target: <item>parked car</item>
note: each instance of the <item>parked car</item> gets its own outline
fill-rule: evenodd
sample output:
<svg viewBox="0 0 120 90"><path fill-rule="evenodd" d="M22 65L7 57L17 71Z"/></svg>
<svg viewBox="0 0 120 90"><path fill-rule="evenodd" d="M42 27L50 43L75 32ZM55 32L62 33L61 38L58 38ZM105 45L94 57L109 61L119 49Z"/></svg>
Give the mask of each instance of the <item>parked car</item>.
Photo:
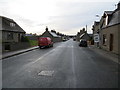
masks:
<svg viewBox="0 0 120 90"><path fill-rule="evenodd" d="M67 39L63 38L62 41L67 41Z"/></svg>
<svg viewBox="0 0 120 90"><path fill-rule="evenodd" d="M73 41L76 41L76 38L73 38Z"/></svg>
<svg viewBox="0 0 120 90"><path fill-rule="evenodd" d="M39 48L48 47L53 47L53 43L51 39L52 38L46 37L42 37L38 38L38 44Z"/></svg>
<svg viewBox="0 0 120 90"><path fill-rule="evenodd" d="M82 47L87 47L88 45L87 44L87 40L83 39L81 39L79 43L79 46Z"/></svg>

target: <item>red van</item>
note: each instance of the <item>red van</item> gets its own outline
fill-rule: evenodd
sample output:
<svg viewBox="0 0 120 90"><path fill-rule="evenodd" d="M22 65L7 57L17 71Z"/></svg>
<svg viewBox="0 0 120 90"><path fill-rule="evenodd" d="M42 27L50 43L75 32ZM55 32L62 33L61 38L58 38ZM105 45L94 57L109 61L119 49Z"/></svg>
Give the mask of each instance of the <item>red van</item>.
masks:
<svg viewBox="0 0 120 90"><path fill-rule="evenodd" d="M52 38L46 37L42 37L38 38L38 44L39 48L46 47L53 47L53 43L51 39Z"/></svg>

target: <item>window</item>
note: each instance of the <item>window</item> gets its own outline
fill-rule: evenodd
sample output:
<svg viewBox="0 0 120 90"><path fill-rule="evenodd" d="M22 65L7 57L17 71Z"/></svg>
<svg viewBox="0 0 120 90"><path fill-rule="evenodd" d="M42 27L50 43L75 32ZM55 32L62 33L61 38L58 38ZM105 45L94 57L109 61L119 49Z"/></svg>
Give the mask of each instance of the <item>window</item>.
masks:
<svg viewBox="0 0 120 90"><path fill-rule="evenodd" d="M10 23L11 28L12 27L15 27L15 24L14 23Z"/></svg>
<svg viewBox="0 0 120 90"><path fill-rule="evenodd" d="M106 45L106 40L107 42L106 35L107 34L104 34L103 37L103 45Z"/></svg>
<svg viewBox="0 0 120 90"><path fill-rule="evenodd" d="M9 32L8 34L7 32L7 40L12 40L13 38L13 33Z"/></svg>

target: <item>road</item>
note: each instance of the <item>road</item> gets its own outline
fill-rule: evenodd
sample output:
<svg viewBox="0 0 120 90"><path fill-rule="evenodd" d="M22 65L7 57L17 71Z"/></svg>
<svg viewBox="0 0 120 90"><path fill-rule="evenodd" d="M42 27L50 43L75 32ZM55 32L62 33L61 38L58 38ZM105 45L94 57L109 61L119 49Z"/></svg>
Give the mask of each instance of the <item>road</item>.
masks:
<svg viewBox="0 0 120 90"><path fill-rule="evenodd" d="M54 44L54 47L50 48L42 49L38 49L28 52L15 56L9 58L3 59L2 63L3 71L3 88L117 88L118 86L118 67L117 63L115 63L107 58L100 55L87 47L88 48L83 47L79 47L77 42L72 40L68 40L68 41Z"/></svg>

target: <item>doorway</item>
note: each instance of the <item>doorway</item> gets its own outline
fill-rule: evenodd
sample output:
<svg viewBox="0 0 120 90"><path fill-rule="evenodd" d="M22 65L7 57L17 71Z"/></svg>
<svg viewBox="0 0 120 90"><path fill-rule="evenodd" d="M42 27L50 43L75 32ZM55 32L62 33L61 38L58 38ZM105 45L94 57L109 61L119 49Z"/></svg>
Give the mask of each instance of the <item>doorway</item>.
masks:
<svg viewBox="0 0 120 90"><path fill-rule="evenodd" d="M114 35L112 34L110 34L110 48L109 48L111 52L113 49L113 45Z"/></svg>
<svg viewBox="0 0 120 90"><path fill-rule="evenodd" d="M5 51L9 51L10 49L10 45L5 45Z"/></svg>

